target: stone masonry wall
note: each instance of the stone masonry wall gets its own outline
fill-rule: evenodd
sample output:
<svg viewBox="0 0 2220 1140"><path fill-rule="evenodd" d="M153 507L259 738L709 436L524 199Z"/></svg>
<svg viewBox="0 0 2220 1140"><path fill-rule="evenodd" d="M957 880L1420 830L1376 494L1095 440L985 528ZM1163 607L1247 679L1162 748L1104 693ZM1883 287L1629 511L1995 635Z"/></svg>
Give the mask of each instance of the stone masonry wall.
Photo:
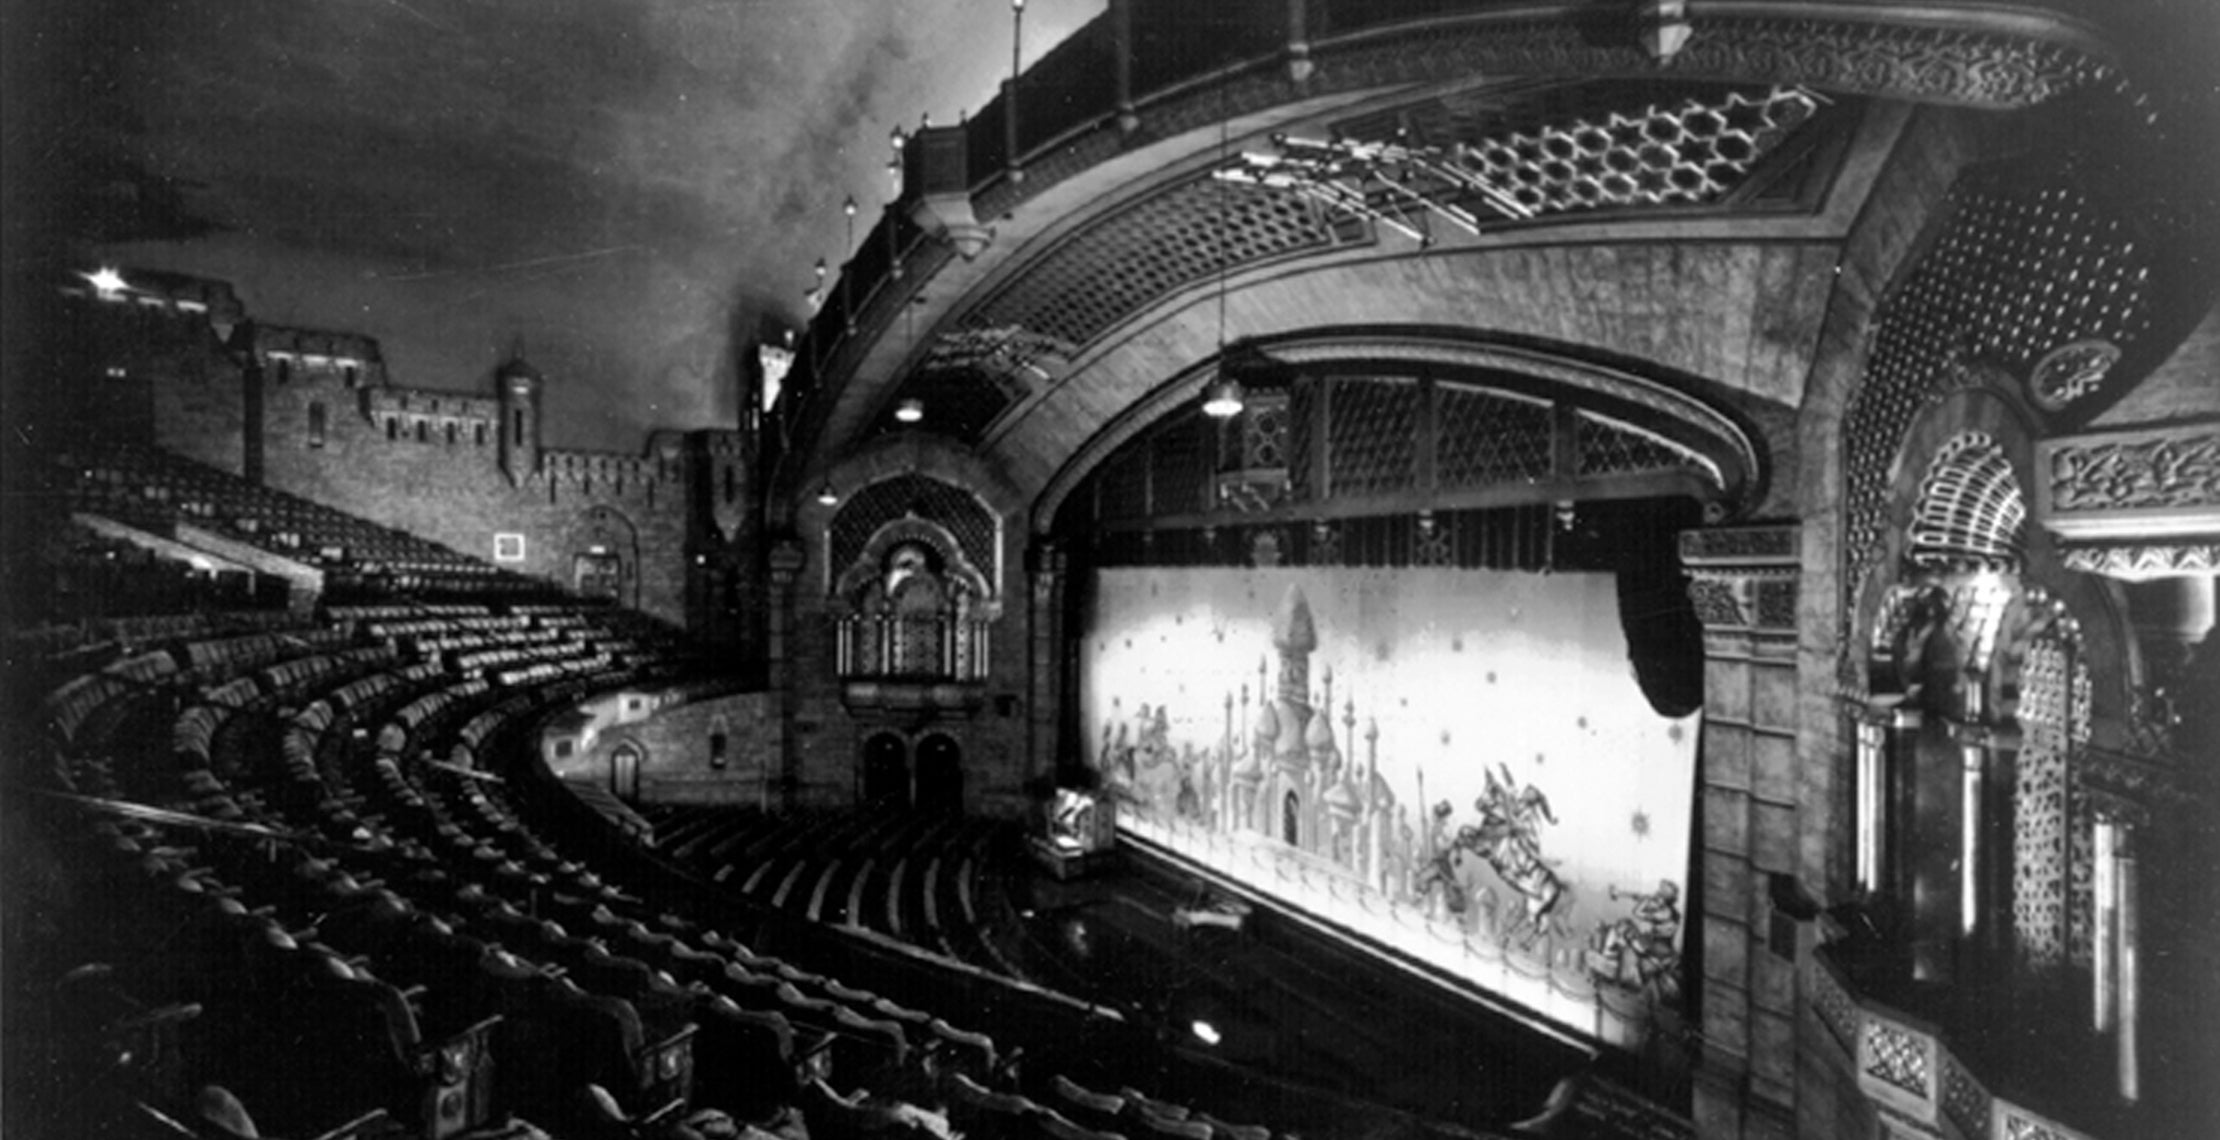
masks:
<svg viewBox="0 0 2220 1140"><path fill-rule="evenodd" d="M423 537L480 558L493 559L497 533L525 536L523 561L501 563L508 569L574 586L573 556L599 545L623 558L628 571L620 601L677 624L686 621L686 482L679 463L621 457L627 471L662 469L650 477L593 479L591 468L553 466L513 485L498 466L498 419L482 416L488 398L460 393L412 392L409 410L399 411L392 389L350 388L330 377L312 376L279 383L265 373L262 416L265 480L269 485ZM548 453L557 460L575 453Z"/></svg>

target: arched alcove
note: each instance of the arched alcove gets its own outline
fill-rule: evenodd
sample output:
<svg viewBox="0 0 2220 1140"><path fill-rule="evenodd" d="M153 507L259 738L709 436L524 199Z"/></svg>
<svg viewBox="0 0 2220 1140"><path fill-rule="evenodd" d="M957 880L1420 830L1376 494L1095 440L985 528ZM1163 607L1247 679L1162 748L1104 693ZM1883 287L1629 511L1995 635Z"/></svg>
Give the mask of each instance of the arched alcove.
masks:
<svg viewBox="0 0 2220 1140"><path fill-rule="evenodd" d="M878 732L866 739L863 745L860 766L861 802L868 804L894 802L906 804L910 799L909 747L900 736L891 732Z"/></svg>
<svg viewBox="0 0 2220 1140"><path fill-rule="evenodd" d="M964 779L962 747L953 736L937 732L926 735L917 745L915 805L921 810L961 813L964 802Z"/></svg>

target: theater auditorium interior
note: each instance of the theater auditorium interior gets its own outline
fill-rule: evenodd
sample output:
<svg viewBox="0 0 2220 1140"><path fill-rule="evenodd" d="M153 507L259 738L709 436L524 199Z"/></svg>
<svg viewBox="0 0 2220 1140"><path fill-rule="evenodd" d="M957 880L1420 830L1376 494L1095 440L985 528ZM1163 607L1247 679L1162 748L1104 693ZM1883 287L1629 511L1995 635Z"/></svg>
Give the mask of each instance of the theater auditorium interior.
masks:
<svg viewBox="0 0 2220 1140"><path fill-rule="evenodd" d="M22 1137L1014 1137L1230 1140L1831 1137L2044 1140L2220 1136L2220 662L2212 636L2220 533L2220 11L2199 0L946 0L808 7L679 0L27 0L0 8L7 63L0 978L0 1129Z"/></svg>

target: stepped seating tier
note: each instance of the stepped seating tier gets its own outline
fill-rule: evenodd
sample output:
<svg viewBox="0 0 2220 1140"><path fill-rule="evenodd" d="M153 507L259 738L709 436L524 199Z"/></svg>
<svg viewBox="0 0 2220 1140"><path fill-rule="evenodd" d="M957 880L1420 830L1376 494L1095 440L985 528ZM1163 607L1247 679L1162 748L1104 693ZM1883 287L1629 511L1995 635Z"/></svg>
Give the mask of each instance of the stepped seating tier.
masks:
<svg viewBox="0 0 2220 1140"><path fill-rule="evenodd" d="M194 532L210 534L322 572L325 598L373 597L390 593L521 598L546 596L550 589L475 558L399 530L385 527L154 448L117 442L89 442L55 456L51 477L73 512L129 527L159 540L191 546ZM232 581L222 588L268 601L268 587ZM56 567L76 567L78 562L60 560Z"/></svg>
<svg viewBox="0 0 2220 1140"><path fill-rule="evenodd" d="M666 848L650 852L589 813L538 765L531 743L539 721L598 692L683 679L700 667L692 648L654 620L607 607L491 596L433 603L364 596L307 614L86 621L11 639L45 661L43 788L85 806L40 823L86 900L72 943L114 991L147 1008L184 1010L97 1100L124 1115L189 1119L210 1085L230 1090L267 1130L286 1135L449 1135L524 1118L569 1135L614 1127L641 1136L691 1110L718 1108L758 1122L796 1108L824 1136L970 1113L984 1135L1113 1135L1109 1120L1017 1090L1013 1051L971 1026L963 982L861 943L826 942L807 931L829 925L907 941L981 971L1019 978L979 929L1001 824L887 811L693 819L657 813ZM346 546L329 569L371 550L402 565L406 536L335 537L366 524L239 493L234 481L157 456L124 455L85 498L136 525L260 517L239 531L285 546ZM96 1048L116 1026L144 1020L89 1022L54 1048Z"/></svg>

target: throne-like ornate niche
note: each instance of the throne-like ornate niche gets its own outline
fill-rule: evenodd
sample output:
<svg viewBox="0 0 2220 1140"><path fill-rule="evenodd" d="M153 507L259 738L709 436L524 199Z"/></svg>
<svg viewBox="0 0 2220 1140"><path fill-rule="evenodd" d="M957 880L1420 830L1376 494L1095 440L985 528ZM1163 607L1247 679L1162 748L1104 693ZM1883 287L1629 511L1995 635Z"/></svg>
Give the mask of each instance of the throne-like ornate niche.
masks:
<svg viewBox="0 0 2220 1140"><path fill-rule="evenodd" d="M990 666L991 625L1000 616L1000 603L987 576L969 561L955 537L941 525L913 514L881 525L836 582L832 604L837 631L837 666L845 702L852 708L971 712L981 703Z"/></svg>

